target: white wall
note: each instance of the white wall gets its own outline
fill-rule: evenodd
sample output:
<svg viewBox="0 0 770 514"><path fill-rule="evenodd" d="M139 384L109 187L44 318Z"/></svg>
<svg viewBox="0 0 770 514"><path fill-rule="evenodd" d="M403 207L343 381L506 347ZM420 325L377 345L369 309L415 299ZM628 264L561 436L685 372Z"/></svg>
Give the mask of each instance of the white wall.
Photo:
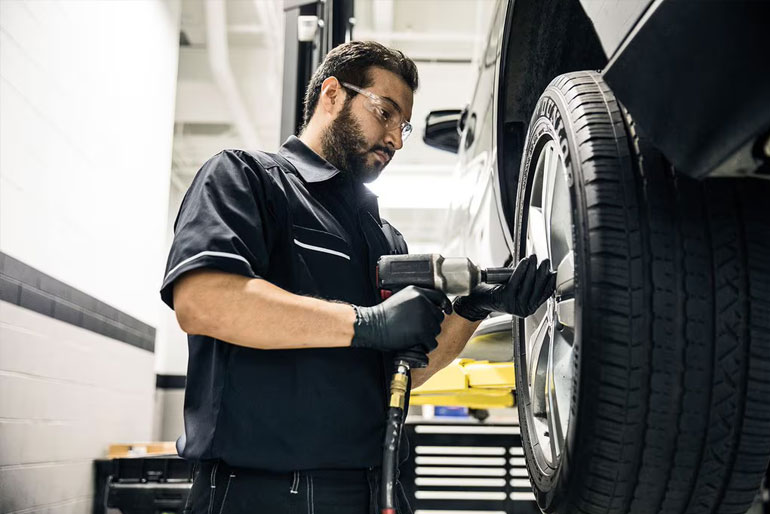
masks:
<svg viewBox="0 0 770 514"><path fill-rule="evenodd" d="M0 251L157 328L163 307L158 295L165 264L165 234L172 146L181 0L82 1L0 0ZM109 443L144 441L152 437L155 384L155 357L153 353L0 300L0 512L92 512L92 459L104 457Z"/></svg>
<svg viewBox="0 0 770 514"><path fill-rule="evenodd" d="M187 372L188 353L187 334L180 329L174 312L163 304L159 321L156 330L155 363L155 371L157 375L186 376ZM184 402L184 389L168 389L158 388L155 394L155 409L152 438L157 441L174 441L184 432L183 406ZM178 180L172 182L169 192L165 250L168 252L173 241L173 224L187 188L181 188Z"/></svg>
<svg viewBox="0 0 770 514"><path fill-rule="evenodd" d="M0 245L0 250L155 327L159 312L157 291L163 274L164 224L168 194L178 49L179 0L143 0L116 2L17 0L1 0L0 5Z"/></svg>
<svg viewBox="0 0 770 514"><path fill-rule="evenodd" d="M175 317L175 313L164 304L156 334L156 373L166 375L186 375L188 354L187 341L187 335L181 330ZM167 235L166 248L168 252L173 241L173 225L186 190L182 190L173 186L170 189L168 214L167 219Z"/></svg>

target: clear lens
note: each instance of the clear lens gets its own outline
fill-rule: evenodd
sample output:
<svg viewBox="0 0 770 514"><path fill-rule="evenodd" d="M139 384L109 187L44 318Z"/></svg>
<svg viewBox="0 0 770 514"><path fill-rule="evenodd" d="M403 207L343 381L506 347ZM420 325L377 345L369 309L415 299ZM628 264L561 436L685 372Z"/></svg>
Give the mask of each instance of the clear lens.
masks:
<svg viewBox="0 0 770 514"><path fill-rule="evenodd" d="M405 122L401 132L402 132L402 142L405 142L408 138L412 132L412 126L409 122Z"/></svg>
<svg viewBox="0 0 770 514"><path fill-rule="evenodd" d="M405 120L401 114L391 106L383 102L379 102L367 96L367 100L365 103L366 107L380 119L387 131L390 131L398 127L401 129L402 138L402 142L408 138L412 131L412 127L410 123Z"/></svg>
<svg viewBox="0 0 770 514"><path fill-rule="evenodd" d="M379 107L379 113L380 117L384 124L387 130L392 130L397 127L401 127L400 126L402 122L402 117L395 109L390 106L386 104L382 103Z"/></svg>
<svg viewBox="0 0 770 514"><path fill-rule="evenodd" d="M401 113L392 106L382 101L382 99L353 85L343 82L342 85L351 90L361 94L365 97L364 106L368 110L378 118L386 129L389 131L399 127L401 131L402 142L406 141L412 132L412 126L410 122L406 121Z"/></svg>

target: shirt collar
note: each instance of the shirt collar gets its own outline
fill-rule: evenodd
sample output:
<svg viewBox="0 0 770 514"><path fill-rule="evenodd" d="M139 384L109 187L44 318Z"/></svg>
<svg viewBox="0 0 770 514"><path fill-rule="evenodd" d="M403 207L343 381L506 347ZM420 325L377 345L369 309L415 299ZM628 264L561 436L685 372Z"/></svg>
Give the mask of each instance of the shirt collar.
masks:
<svg viewBox="0 0 770 514"><path fill-rule="evenodd" d="M278 153L288 160L296 169L301 178L307 183L316 183L325 182L335 178L345 180L341 171L316 153L296 136L291 135L280 148ZM374 215L379 222L378 196L362 183L352 182L352 188L361 205Z"/></svg>
<svg viewBox="0 0 770 514"><path fill-rule="evenodd" d="M286 141L279 150L279 153L293 164L304 181L308 183L314 183L328 180L340 173L340 170L321 157L305 144L298 137L291 135Z"/></svg>

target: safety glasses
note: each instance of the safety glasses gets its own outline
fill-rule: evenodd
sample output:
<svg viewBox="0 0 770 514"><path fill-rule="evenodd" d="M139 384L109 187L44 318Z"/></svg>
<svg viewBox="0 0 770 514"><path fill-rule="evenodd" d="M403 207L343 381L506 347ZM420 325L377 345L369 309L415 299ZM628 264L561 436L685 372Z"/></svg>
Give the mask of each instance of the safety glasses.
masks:
<svg viewBox="0 0 770 514"><path fill-rule="evenodd" d="M412 126L410 122L404 119L403 115L395 104L375 94L348 83L342 82L342 86L364 96L364 107L370 112L382 123L386 130L390 131L398 127L401 133L402 141L404 143L412 132Z"/></svg>

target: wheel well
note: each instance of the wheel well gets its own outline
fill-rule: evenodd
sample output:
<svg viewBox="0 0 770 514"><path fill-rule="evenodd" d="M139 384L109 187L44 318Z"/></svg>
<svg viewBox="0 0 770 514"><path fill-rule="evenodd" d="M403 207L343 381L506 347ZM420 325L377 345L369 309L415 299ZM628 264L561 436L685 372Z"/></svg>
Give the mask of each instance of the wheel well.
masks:
<svg viewBox="0 0 770 514"><path fill-rule="evenodd" d="M509 230L513 233L513 216L520 161L530 118L535 105L542 92L554 77L567 72L585 70L602 70L607 63L607 59L593 25L581 6L579 0L510 0L506 15L502 47L498 105L498 157L502 203Z"/></svg>

